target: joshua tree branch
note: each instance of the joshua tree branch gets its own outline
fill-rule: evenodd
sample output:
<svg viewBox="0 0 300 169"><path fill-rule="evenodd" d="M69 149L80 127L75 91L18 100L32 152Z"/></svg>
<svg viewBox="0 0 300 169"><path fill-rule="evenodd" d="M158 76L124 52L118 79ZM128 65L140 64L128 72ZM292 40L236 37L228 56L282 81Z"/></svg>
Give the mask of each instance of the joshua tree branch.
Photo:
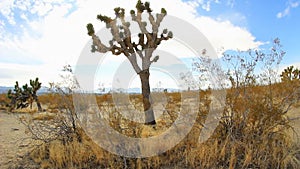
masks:
<svg viewBox="0 0 300 169"><path fill-rule="evenodd" d="M136 58L136 54L134 53L129 56L128 57L128 58L134 69L137 74L141 72L141 68L138 66Z"/></svg>
<svg viewBox="0 0 300 169"><path fill-rule="evenodd" d="M147 34L149 33L147 29L146 30L147 23L142 21L142 12L138 11L136 15L134 12L131 16L132 16L132 20L138 23L140 29L143 34Z"/></svg>
<svg viewBox="0 0 300 169"><path fill-rule="evenodd" d="M143 70L149 68L152 63L157 61L160 57L156 57L151 60L153 52L163 40L167 40L173 37L173 33L165 29L158 37L158 33L160 24L168 12L163 8L161 9L161 13L157 14L156 13L156 17L153 16L149 1L144 4L139 0L136 6L136 10L131 10L130 13L133 21L135 21L139 26L141 33L138 34L139 41L136 43L131 41L130 23L125 21L125 10L119 7L114 9L115 13L115 18L113 19L109 17L101 15L97 15L97 19L101 21L106 23L106 28L110 29L113 39L109 42L109 46L104 45L101 41L96 35L92 24L87 24L88 34L92 37L93 41L92 50L93 52L97 51L103 53L110 51L115 55L124 54L130 61L132 65L137 73L141 70L137 63L136 54L142 59L142 66ZM152 26L152 32L147 31L147 22L142 21L142 13L147 10L149 22ZM117 22L119 20L122 22L119 26Z"/></svg>
<svg viewBox="0 0 300 169"><path fill-rule="evenodd" d="M105 53L109 51L109 47L105 46L101 41L98 36L97 36L94 34L92 34L93 45L97 47L98 48L93 49L96 50L101 53Z"/></svg>

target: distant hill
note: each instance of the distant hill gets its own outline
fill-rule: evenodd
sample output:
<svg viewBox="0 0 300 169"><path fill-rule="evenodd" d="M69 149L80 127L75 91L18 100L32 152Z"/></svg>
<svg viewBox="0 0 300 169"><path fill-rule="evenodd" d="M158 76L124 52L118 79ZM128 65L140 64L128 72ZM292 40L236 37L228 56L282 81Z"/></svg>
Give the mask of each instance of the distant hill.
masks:
<svg viewBox="0 0 300 169"><path fill-rule="evenodd" d="M100 91L98 90L93 92L95 93L102 94L116 92L128 93L135 94L141 93L141 88L137 88L121 89L112 90L111 88L105 88L104 90ZM38 89L38 94L41 94L50 93L49 88L44 86L43 85L39 91ZM12 87L0 86L0 94L7 93L9 89L14 89L14 87ZM152 88L151 90L152 92L161 91L161 92L164 91L164 88ZM175 92L179 91L178 89L168 88L166 88L168 92ZM91 92L89 93L94 93L92 92Z"/></svg>
<svg viewBox="0 0 300 169"><path fill-rule="evenodd" d="M10 87L0 86L0 94L7 93L9 89L13 89L13 87Z"/></svg>
<svg viewBox="0 0 300 169"><path fill-rule="evenodd" d="M13 90L15 88L13 87L0 86L0 94L7 93L9 89ZM40 94L49 93L49 88L47 87L42 86L40 90L39 89L38 94Z"/></svg>
<svg viewBox="0 0 300 169"><path fill-rule="evenodd" d="M141 88L137 88L121 89L116 89L112 90L111 88L105 88L105 90L100 91L96 91L96 93L101 93L99 94L107 93L118 92L125 93L138 94L142 92ZM163 92L165 89L163 88L151 88L151 92ZM178 92L179 90L180 89L166 88L167 91L170 92Z"/></svg>

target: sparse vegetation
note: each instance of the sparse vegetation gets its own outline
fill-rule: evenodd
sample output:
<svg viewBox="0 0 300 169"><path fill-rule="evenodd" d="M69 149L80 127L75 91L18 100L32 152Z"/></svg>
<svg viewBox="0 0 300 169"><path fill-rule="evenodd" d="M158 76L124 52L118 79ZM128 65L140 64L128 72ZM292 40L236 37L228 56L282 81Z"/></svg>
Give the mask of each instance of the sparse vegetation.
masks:
<svg viewBox="0 0 300 169"><path fill-rule="evenodd" d="M38 78L34 79L36 80L30 80L30 86L27 85L29 84L26 84L21 87L19 85L18 80L16 83L13 90L9 90L7 94L8 99L10 99L10 103L8 105L10 108L10 110L26 108L27 107L30 105L31 110L33 101L35 101L37 105L39 113L40 112L42 111L42 108L37 95L37 91L41 88L41 84L38 80Z"/></svg>
<svg viewBox="0 0 300 169"><path fill-rule="evenodd" d="M296 168L299 164L299 142L291 137L290 132L294 132L286 113L282 111L280 103L274 104L273 108L269 108L268 93L265 86L259 86L247 89L247 95L242 94L238 97L234 97L237 91L228 88L228 99L226 108L221 122L211 137L205 142L199 144L199 134L202 129L202 125L209 110L208 106L212 100L209 99L210 91L205 91L201 92L201 106L197 120L193 128L187 136L177 145L172 149L164 153L153 157L137 159L131 158L127 158L114 155L101 148L96 144L79 128L76 135L74 132L64 134L63 137L68 136L68 139L54 139L39 146L30 154L30 157L43 168L153 168L168 168L172 167L183 168L275 168ZM106 102L111 103L99 105L100 109L109 113L109 123L114 129L123 134L132 137L157 135L167 129L173 123L177 116L176 113L180 107L180 95L175 93L168 93L168 98L173 98L172 102L168 102L165 113L157 121L157 129L145 129L142 124L132 122L125 119L114 109L113 102L108 101L109 95L105 95L97 96L97 100L102 103ZM283 92L280 85L272 86L274 92L280 96ZM137 106L141 107L142 99L138 94L139 101ZM248 115L243 120L243 114L247 110ZM47 119L48 123L55 119ZM229 116L229 110L233 112Z"/></svg>
<svg viewBox="0 0 300 169"><path fill-rule="evenodd" d="M146 124L126 119L121 111L117 109L112 94L95 95L85 93L84 96L96 97L97 108L107 116L103 117L110 126L118 132L129 137L138 138L146 138L158 135L168 130L178 117L180 113L186 113L191 110L183 109L182 93L189 96L191 102L199 99L196 121L191 130L176 146L169 150L148 158L128 158L112 154L95 143L83 129L78 117L78 113L73 104L74 90L78 88L78 83L74 76L70 65L65 66L63 70L66 74L60 83L50 83L51 93L42 95L38 99L37 92L41 86L37 79L30 81L30 86L26 84L21 87L16 83L14 90L8 92L7 98L0 94L1 109L8 104L11 110L31 106L33 101L37 102L38 112L42 111L41 104L45 108L45 112L39 113L31 109L20 115L20 120L26 127L26 133L30 134L34 148L28 154L28 158L23 160L32 160L38 167L43 169L52 168L147 168L202 168L206 169L215 168L280 168L297 169L300 165L300 156L299 129L294 128L292 123L299 119L291 118L290 111L295 110L299 118L300 92L300 70L292 66L285 69L280 76L276 70L285 54L281 47L279 39L275 39L270 52L255 50L250 50L246 52L224 54L223 58L225 67L220 67L204 53L193 64L195 71L201 76L211 72L218 78L223 78L217 89L211 83L208 89L183 91L178 93L160 92L166 99L166 103L161 103L161 116L154 119L153 113L146 115ZM150 109L150 103L149 68L151 63L157 61L157 56L150 61L152 51L144 57L141 49L156 48L162 40L167 40L173 36L168 30L164 30L161 35L157 36L159 24L166 14L166 10L162 9L153 27L152 33L143 31L146 27L141 20L141 15L145 10L149 14L150 22L154 22L149 3L137 2L136 11L131 11L132 18L138 23L142 31L137 44L131 42L128 22L124 20L125 11L121 8L115 8L116 20L106 16L98 15L98 19L106 23L108 27L112 29L113 37L109 47L104 46L96 35L92 25L88 23L88 33L93 39L92 50L100 52L111 52L116 55L123 53L132 63L142 82L142 94L130 94L129 99L132 107L136 110L144 112ZM215 99L212 94L226 90L225 107L219 110L222 115L217 127L209 138L203 142L199 141L201 131L205 129L204 124L210 112L210 107ZM145 69L141 70L131 57L136 57L134 53L142 55L148 64ZM84 100L78 100L80 109L89 113L98 113L84 104ZM117 29L116 19L120 19L122 29ZM173 140L164 140L166 143L156 143L162 145L169 144ZM182 77L188 84L189 80L183 73ZM95 132L101 132L101 128L94 128ZM176 124L179 132L182 126ZM196 92L199 98L193 98ZM156 123L155 127L147 125ZM197 88L191 85L191 89ZM146 44L144 38L148 39Z"/></svg>
<svg viewBox="0 0 300 169"><path fill-rule="evenodd" d="M0 94L0 110L6 110L9 104L9 99L7 98L7 94Z"/></svg>

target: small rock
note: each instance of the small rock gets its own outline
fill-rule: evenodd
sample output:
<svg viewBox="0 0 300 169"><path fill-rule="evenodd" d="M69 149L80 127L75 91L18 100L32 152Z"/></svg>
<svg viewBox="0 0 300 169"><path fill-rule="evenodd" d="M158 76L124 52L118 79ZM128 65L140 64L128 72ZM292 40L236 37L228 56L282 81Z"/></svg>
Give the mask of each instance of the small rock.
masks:
<svg viewBox="0 0 300 169"><path fill-rule="evenodd" d="M16 128L12 128L13 131L18 131L20 129Z"/></svg>
<svg viewBox="0 0 300 169"><path fill-rule="evenodd" d="M21 158L21 160L24 156L24 153L17 153L16 156L17 158Z"/></svg>
<svg viewBox="0 0 300 169"><path fill-rule="evenodd" d="M19 145L20 148L27 147L29 146L25 144L21 144L23 145Z"/></svg>

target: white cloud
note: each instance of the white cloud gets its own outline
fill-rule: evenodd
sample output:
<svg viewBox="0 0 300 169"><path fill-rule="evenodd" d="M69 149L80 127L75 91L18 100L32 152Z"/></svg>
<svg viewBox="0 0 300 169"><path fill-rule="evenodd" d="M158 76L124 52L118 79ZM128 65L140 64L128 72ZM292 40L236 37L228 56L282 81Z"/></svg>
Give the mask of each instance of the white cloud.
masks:
<svg viewBox="0 0 300 169"><path fill-rule="evenodd" d="M277 18L282 18L286 16L290 13L290 7L287 7L284 11L277 13L276 17L277 15Z"/></svg>
<svg viewBox="0 0 300 169"><path fill-rule="evenodd" d="M208 1L200 6L202 6L202 10L203 9L207 11L210 11L210 1Z"/></svg>
<svg viewBox="0 0 300 169"><path fill-rule="evenodd" d="M188 4L193 6L194 7L198 7L200 6L203 10L208 11L212 10L211 9L211 3L220 3L219 0L191 0L187 2Z"/></svg>
<svg viewBox="0 0 300 169"><path fill-rule="evenodd" d="M215 49L219 49L224 48L224 50L247 50L251 48L256 48L263 43L256 41L255 37L249 32L244 28L239 27L235 26L228 21L220 21L207 17L197 17L199 18L195 19L196 23L197 23L199 28L207 37L215 48Z"/></svg>
<svg viewBox="0 0 300 169"><path fill-rule="evenodd" d="M3 9L8 7L8 8L12 6L13 5L13 1L9 0L2 0L0 4L0 9Z"/></svg>
<svg viewBox="0 0 300 169"><path fill-rule="evenodd" d="M226 21L230 21L233 25L246 28L248 27L248 24L247 17L241 13L237 12L225 12L227 13L223 13L218 16L217 19L219 22Z"/></svg>
<svg viewBox="0 0 300 169"><path fill-rule="evenodd" d="M20 15L20 17L28 22L29 21L26 15L24 13Z"/></svg>
<svg viewBox="0 0 300 169"><path fill-rule="evenodd" d="M2 14L2 15L6 16L7 21L8 19L9 24L13 25L17 24L16 23L14 19L14 13L12 13L11 9L9 7L5 6L0 10L0 11Z"/></svg>
<svg viewBox="0 0 300 169"><path fill-rule="evenodd" d="M30 4L30 1L24 0L19 0L15 1L15 6L19 9L23 11L25 11L29 8Z"/></svg>
<svg viewBox="0 0 300 169"><path fill-rule="evenodd" d="M35 65L37 66L18 64L8 63L2 64L4 63L0 63L0 67L1 73L2 74L7 76L0 77L0 82L1 86L10 86L14 85L15 81L17 81L21 84L29 83L30 78L31 79L36 79L34 78L39 77L40 81L42 82L44 86L48 86L47 82L55 81L59 78L58 73L59 75L59 70L51 69L51 67L47 67L41 66Z"/></svg>
<svg viewBox="0 0 300 169"><path fill-rule="evenodd" d="M235 4L235 0L228 0L227 3L227 5L231 7L232 8L233 8Z"/></svg>
<svg viewBox="0 0 300 169"><path fill-rule="evenodd" d="M0 39L4 38L2 37L5 36L5 32L4 29L5 23L4 22L0 20Z"/></svg>
<svg viewBox="0 0 300 169"><path fill-rule="evenodd" d="M299 6L299 2L292 2L290 1L287 6L283 11L277 13L276 17L280 19L281 18L285 17L289 15L292 8L297 8Z"/></svg>
<svg viewBox="0 0 300 169"><path fill-rule="evenodd" d="M294 63L286 64L282 64L280 67L280 71L281 69L280 73L281 72L286 68L290 66L294 66L294 68L296 68L300 69L300 62L296 62Z"/></svg>
<svg viewBox="0 0 300 169"><path fill-rule="evenodd" d="M102 29L104 25L95 19L97 14L103 14L113 16L113 9L118 6L125 7L127 13L135 7L136 1L129 0L93 1L86 1L80 0L76 1L77 9L69 15L72 4L65 2L55 3L56 1L45 0L37 2L30 6L26 1L18 1L20 10L27 11L22 18L29 18L30 11L43 17L29 21L29 27L24 28L23 36L19 37L13 35L8 35L4 38L0 39L0 44L5 46L11 50L16 50L24 52L24 57L30 59L29 55L43 64L35 67L34 72L37 76L46 78L53 79L58 72L57 72L63 65L68 64L75 65L78 57L82 49L90 38L87 34L86 28L86 24L90 22L94 24L96 30ZM245 29L234 25L228 21L221 21L208 17L199 16L196 10L196 6L201 3L205 5L208 11L210 1L204 2L198 0L198 4L190 2L183 2L180 0L152 0L151 5L155 12L159 12L161 7L165 7L169 14L185 20L197 27L209 40L216 49L224 48L225 50L230 49L236 49L245 50L258 47L260 44L250 32ZM3 11L7 17L13 16L12 10L15 6L5 0L7 9ZM11 71L16 77L29 78L27 76ZM8 82L8 79L0 79L0 83ZM175 46L173 42L166 48L172 49L172 44ZM25 69L24 67L16 66L20 69ZM2 13L4 8L0 8ZM8 63L2 63L3 66ZM26 68L26 71L32 71ZM211 1L217 3L219 1ZM40 36L35 36L37 34Z"/></svg>
<svg viewBox="0 0 300 169"><path fill-rule="evenodd" d="M45 3L41 1L35 1L35 3L33 7L30 12L34 14L36 13L40 16L42 16L46 15L49 11L53 9L53 5L52 5L49 3Z"/></svg>
<svg viewBox="0 0 300 169"><path fill-rule="evenodd" d="M291 5L290 6L293 8L295 8L299 6L299 2L293 2L289 4Z"/></svg>

